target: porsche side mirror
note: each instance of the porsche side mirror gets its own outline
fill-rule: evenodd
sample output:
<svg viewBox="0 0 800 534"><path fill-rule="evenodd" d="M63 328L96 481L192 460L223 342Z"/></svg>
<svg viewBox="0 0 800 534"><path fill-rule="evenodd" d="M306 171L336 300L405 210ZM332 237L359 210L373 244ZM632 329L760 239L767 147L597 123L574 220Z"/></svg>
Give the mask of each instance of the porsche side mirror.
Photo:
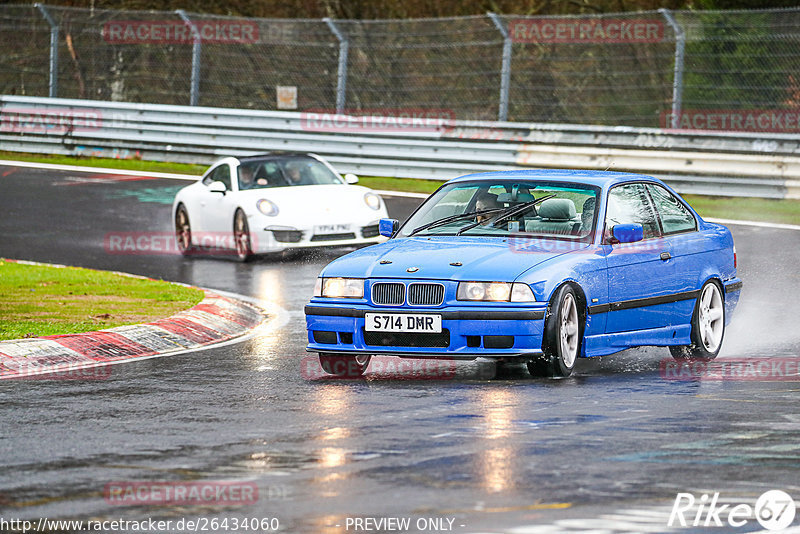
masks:
<svg viewBox="0 0 800 534"><path fill-rule="evenodd" d="M220 181L213 181L208 187L209 191L215 193L220 193L224 195L226 193L227 189L224 183Z"/></svg>
<svg viewBox="0 0 800 534"><path fill-rule="evenodd" d="M344 174L344 178L347 184L353 185L358 183L359 179L355 174L351 173Z"/></svg>
<svg viewBox="0 0 800 534"><path fill-rule="evenodd" d="M399 227L399 221L395 219L384 218L379 220L379 235L387 237L392 237L396 232Z"/></svg>
<svg viewBox="0 0 800 534"><path fill-rule="evenodd" d="M629 243L641 241L643 238L643 225L636 223L630 224L618 224L613 226L612 231L613 238L619 243Z"/></svg>

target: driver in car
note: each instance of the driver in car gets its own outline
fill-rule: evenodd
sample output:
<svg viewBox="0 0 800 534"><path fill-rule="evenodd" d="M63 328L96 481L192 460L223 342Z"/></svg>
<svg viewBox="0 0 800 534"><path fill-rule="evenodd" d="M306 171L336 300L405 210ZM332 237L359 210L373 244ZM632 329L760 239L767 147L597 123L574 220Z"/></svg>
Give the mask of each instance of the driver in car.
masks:
<svg viewBox="0 0 800 534"><path fill-rule="evenodd" d="M251 166L239 166L239 186L240 190L244 190L254 188L254 187L267 185L267 181L262 178L255 180L256 169Z"/></svg>
<svg viewBox="0 0 800 534"><path fill-rule="evenodd" d="M286 172L286 179L289 185L304 185L308 182L303 175L301 168L302 164L298 162L291 161L286 164L285 168Z"/></svg>
<svg viewBox="0 0 800 534"><path fill-rule="evenodd" d="M490 209L494 209L499 207L496 196L487 193L481 196L476 200L475 209L477 211L481 211ZM476 216L476 221L485 226L488 224L495 213L488 213L486 214L481 214Z"/></svg>

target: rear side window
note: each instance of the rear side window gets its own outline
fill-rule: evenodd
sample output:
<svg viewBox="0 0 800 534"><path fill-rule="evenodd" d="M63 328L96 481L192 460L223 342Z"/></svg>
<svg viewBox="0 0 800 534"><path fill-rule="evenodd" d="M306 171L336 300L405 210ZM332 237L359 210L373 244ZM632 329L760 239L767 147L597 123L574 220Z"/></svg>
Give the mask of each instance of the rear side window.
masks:
<svg viewBox="0 0 800 534"><path fill-rule="evenodd" d="M657 220L644 185L640 183L618 185L609 191L606 212L605 233L604 237L606 241L611 238L613 226L619 224L630 224L637 223L642 225L644 239L660 236L660 231Z"/></svg>
<svg viewBox="0 0 800 534"><path fill-rule="evenodd" d="M231 190L231 185L230 168L228 164L223 164L216 168L208 175L203 180L203 184L207 186L215 181L219 181L225 184L227 190Z"/></svg>
<svg viewBox="0 0 800 534"><path fill-rule="evenodd" d="M663 187L653 184L648 184L647 187L650 193L661 220L664 234L671 234L696 230L697 226L696 221L693 215L676 197Z"/></svg>

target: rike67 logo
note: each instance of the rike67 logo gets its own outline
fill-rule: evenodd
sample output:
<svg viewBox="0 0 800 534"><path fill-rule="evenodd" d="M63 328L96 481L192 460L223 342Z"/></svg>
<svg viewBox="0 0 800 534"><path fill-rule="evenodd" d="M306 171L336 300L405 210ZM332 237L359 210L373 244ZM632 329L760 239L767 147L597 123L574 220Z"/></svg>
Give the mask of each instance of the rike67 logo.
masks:
<svg viewBox="0 0 800 534"><path fill-rule="evenodd" d="M762 494L752 506L746 503L732 503L727 498L724 505L720 498L720 493L704 494L698 498L690 493L677 493L668 522L668 527L744 527L754 519L765 529L772 531L780 531L790 526L794 520L796 512L796 504L790 495L780 490L770 490Z"/></svg>

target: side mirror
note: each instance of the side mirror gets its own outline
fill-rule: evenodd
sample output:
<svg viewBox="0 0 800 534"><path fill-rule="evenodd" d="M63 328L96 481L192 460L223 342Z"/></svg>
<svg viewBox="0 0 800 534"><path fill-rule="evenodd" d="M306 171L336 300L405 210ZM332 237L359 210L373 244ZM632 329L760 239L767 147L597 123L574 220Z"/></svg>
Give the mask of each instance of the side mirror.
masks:
<svg viewBox="0 0 800 534"><path fill-rule="evenodd" d="M615 240L620 243L630 243L640 241L643 239L643 225L636 223L630 224L618 224L613 226L612 230L612 234Z"/></svg>
<svg viewBox="0 0 800 534"><path fill-rule="evenodd" d="M395 234L399 227L399 221L395 219L389 219L385 218L379 220L379 235L387 237L391 237Z"/></svg>
<svg viewBox="0 0 800 534"><path fill-rule="evenodd" d="M351 173L344 174L344 178L347 184L353 185L358 183L359 179L355 174Z"/></svg>
<svg viewBox="0 0 800 534"><path fill-rule="evenodd" d="M210 192L225 194L227 189L224 183L220 181L213 181L208 187Z"/></svg>

